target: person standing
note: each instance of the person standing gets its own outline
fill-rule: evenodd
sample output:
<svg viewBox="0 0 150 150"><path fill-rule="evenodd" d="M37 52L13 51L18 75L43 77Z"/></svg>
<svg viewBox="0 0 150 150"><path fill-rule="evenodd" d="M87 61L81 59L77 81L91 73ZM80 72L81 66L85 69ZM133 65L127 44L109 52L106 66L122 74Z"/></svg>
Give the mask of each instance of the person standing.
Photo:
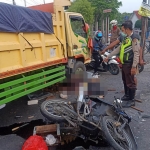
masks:
<svg viewBox="0 0 150 150"><path fill-rule="evenodd" d="M117 25L118 21L117 23L117 20L113 20L109 23L112 25L111 34L110 40L110 44L115 41L116 41L120 34L120 30L118 26Z"/></svg>
<svg viewBox="0 0 150 150"><path fill-rule="evenodd" d="M108 62L108 59L115 55L120 53L120 59L122 63L122 78L124 86L125 87L127 87L129 92L129 98L127 101L123 101L122 106L125 107L130 107L135 105L135 99L134 101L136 89L136 84L134 78L136 76L137 72L137 66L139 62L139 61L140 43L135 33L133 33L132 24L131 22L126 22L122 24L121 29L123 33L127 35L127 37L123 40L122 44L118 47L112 52L108 55L108 56L104 61Z"/></svg>
<svg viewBox="0 0 150 150"><path fill-rule="evenodd" d="M121 42L122 44L122 42L126 36L125 35L124 33L121 33L117 40L110 44L109 46L104 49L103 48L102 54L106 52L104 51L106 51L117 45L119 45ZM144 60L143 59L142 46L140 42L140 50L139 63L141 66L145 64ZM127 87L126 86L124 87L125 91L125 95L120 99L123 101L125 101L129 99L129 92ZM134 33L134 34L138 40L140 40L140 36L138 34ZM135 75L134 79L136 84L136 88L137 86L137 79ZM128 22L133 23L131 22L133 21L127 20L129 21L125 21ZM137 73L138 75L138 70Z"/></svg>

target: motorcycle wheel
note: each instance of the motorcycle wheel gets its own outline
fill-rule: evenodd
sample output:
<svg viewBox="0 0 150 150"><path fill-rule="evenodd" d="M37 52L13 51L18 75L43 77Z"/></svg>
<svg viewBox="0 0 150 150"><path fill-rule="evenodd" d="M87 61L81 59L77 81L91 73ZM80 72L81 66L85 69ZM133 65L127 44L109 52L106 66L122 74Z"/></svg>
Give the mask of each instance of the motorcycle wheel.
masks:
<svg viewBox="0 0 150 150"><path fill-rule="evenodd" d="M55 100L47 100L42 103L41 106L40 110L42 115L47 119L50 121L56 122L61 123L59 122L64 122L65 120L63 116L62 118L62 113L65 116L70 115L68 116L74 117L74 114L70 112L70 111L74 109L73 108L72 106L67 104L67 102L66 104L67 100L57 99ZM65 110L67 109L66 108L71 110L69 111L69 112Z"/></svg>
<svg viewBox="0 0 150 150"><path fill-rule="evenodd" d="M132 143L132 138L127 133L124 128L121 132L118 132L117 128L119 128L115 126L115 123L118 121L113 118L114 117L109 116L105 116L104 118L103 116L102 123L102 129L104 133L104 135L109 144L116 150L134 150L133 141Z"/></svg>
<svg viewBox="0 0 150 150"><path fill-rule="evenodd" d="M138 64L138 69L140 74L144 69L144 65L142 65Z"/></svg>
<svg viewBox="0 0 150 150"><path fill-rule="evenodd" d="M109 69L108 69L111 74L114 75L118 75L119 73L119 68L118 64L109 64Z"/></svg>

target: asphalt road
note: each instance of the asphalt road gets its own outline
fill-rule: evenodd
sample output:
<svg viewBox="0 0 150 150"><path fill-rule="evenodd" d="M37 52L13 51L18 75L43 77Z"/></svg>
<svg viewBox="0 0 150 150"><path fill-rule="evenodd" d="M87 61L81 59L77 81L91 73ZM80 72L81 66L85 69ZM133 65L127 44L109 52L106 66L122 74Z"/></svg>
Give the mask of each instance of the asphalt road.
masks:
<svg viewBox="0 0 150 150"><path fill-rule="evenodd" d="M20 150L23 143L26 137L25 137L20 134L19 135L11 134L10 133L8 129L11 129L8 127L16 127L15 123L29 122L33 120L43 119L43 117L40 112L39 108L42 101L39 101L39 104L35 105L28 106L27 104L28 98L24 97L20 99L10 103L6 105L6 107L0 110L0 150ZM150 150L150 141L149 137L150 133L150 117L149 119L150 111L150 55L148 54L144 57L148 64L145 67L144 71L137 76L138 80L138 88L136 98L141 99L143 103L137 103L136 101L136 107L144 111L144 112L147 116L146 119L143 115L143 118L139 115L137 111L133 109L126 109L127 111L133 118L131 125L131 127L136 138L139 150ZM101 80L101 84L108 87L108 89L113 89L116 91L111 91L106 94L105 100L109 101L113 101L114 97L115 96L120 97L123 95L122 90L123 90L123 86L121 78L121 72L118 76L114 76L107 72L108 73L101 73L100 80ZM32 135L32 130L27 129L31 135ZM21 118L14 118L17 116L21 116ZM40 120L37 124L42 124ZM3 134L8 134L7 136ZM35 125L35 123L32 124Z"/></svg>

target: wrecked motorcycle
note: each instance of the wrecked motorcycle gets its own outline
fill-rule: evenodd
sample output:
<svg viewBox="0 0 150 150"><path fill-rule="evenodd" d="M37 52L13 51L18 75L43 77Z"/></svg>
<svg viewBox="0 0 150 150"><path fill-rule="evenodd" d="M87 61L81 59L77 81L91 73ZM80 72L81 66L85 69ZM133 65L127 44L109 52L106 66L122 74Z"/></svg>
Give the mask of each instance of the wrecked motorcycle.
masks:
<svg viewBox="0 0 150 150"><path fill-rule="evenodd" d="M122 108L121 105L120 100L116 98L115 99L113 104L111 104L101 99L97 96L84 96L80 95L77 100L72 101L59 99L55 100L48 100L42 103L41 108L41 112L44 117L48 120L57 123L61 124L60 132L63 137L64 133L68 134L69 135L73 135L74 138L79 137L87 141L89 140L98 143L98 139L101 137L109 143L114 149L119 150L137 150L137 145L133 134L130 128L129 124L131 121L131 119Z"/></svg>

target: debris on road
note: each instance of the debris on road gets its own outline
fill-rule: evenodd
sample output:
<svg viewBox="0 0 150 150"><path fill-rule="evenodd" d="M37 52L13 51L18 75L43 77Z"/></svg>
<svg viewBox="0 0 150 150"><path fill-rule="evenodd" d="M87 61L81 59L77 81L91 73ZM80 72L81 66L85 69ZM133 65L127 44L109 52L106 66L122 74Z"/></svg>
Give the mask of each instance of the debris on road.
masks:
<svg viewBox="0 0 150 150"><path fill-rule="evenodd" d="M7 105L5 104L1 105L0 104L0 109L2 109Z"/></svg>
<svg viewBox="0 0 150 150"><path fill-rule="evenodd" d="M25 123L27 124L24 124L21 126L13 128L12 131L13 132L23 127L28 125L30 123Z"/></svg>
<svg viewBox="0 0 150 150"><path fill-rule="evenodd" d="M35 126L33 131L33 135L37 135L43 137L45 139L46 139L47 146L51 147L56 146L60 144L61 144L60 128L59 124L49 124L51 125L36 126Z"/></svg>
<svg viewBox="0 0 150 150"><path fill-rule="evenodd" d="M28 95L28 98L31 100L39 100L37 101L45 99L50 96L54 96L53 95L51 92L46 92L40 91L42 92L36 92Z"/></svg>
<svg viewBox="0 0 150 150"><path fill-rule="evenodd" d="M150 118L150 114L138 112L139 116L139 118Z"/></svg>
<svg viewBox="0 0 150 150"><path fill-rule="evenodd" d="M28 100L28 105L34 105L38 104L38 100L30 100L29 102Z"/></svg>
<svg viewBox="0 0 150 150"><path fill-rule="evenodd" d="M28 119L30 119L34 118L34 116L29 116Z"/></svg>
<svg viewBox="0 0 150 150"><path fill-rule="evenodd" d="M142 100L135 99L136 102L142 103Z"/></svg>
<svg viewBox="0 0 150 150"><path fill-rule="evenodd" d="M144 112L145 111L141 110L140 109L133 106L131 106L131 108L136 110L140 112Z"/></svg>
<svg viewBox="0 0 150 150"><path fill-rule="evenodd" d="M22 118L24 116L15 116L15 119Z"/></svg>
<svg viewBox="0 0 150 150"><path fill-rule="evenodd" d="M99 98L103 99L104 97L104 95L100 95Z"/></svg>
<svg viewBox="0 0 150 150"><path fill-rule="evenodd" d="M42 92L43 93L39 93L35 94L37 93L33 94L28 95L28 96L30 100L28 101L28 105L34 105L38 104L39 101L45 99L55 98L53 97L55 96L51 93L47 92L46 93Z"/></svg>
<svg viewBox="0 0 150 150"><path fill-rule="evenodd" d="M55 144L57 140L52 134L48 134L46 137L46 143L49 145L54 145Z"/></svg>

